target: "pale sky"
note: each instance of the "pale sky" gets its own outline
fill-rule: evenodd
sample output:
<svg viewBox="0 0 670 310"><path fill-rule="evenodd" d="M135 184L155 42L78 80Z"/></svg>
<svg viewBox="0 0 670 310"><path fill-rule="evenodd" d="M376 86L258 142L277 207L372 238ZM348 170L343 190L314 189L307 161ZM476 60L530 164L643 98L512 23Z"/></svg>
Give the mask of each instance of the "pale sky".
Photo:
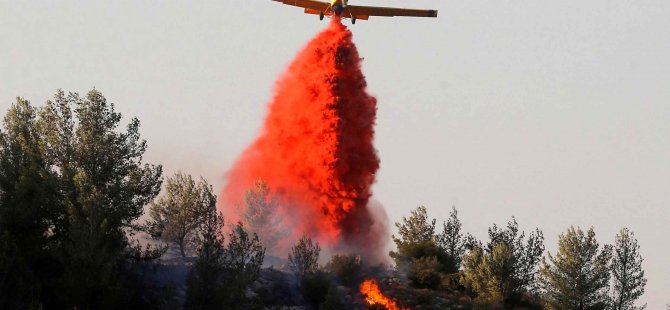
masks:
<svg viewBox="0 0 670 310"><path fill-rule="evenodd" d="M394 222L419 205L427 205L430 215L444 221L455 204L466 230L483 239L491 223L504 224L513 214L526 231L539 226L545 233L547 249L555 254L557 237L570 226L594 227L600 244L613 242L615 233L624 225L634 231L641 247L648 284L642 300L651 309L660 309L670 301L670 248L667 241L670 231L670 0L515 1L351 0L352 4L408 6L439 9L439 19L375 18L352 26L371 93L379 100L375 143L382 163L373 194L385 207ZM306 42L328 24L313 16L269 0L227 1L0 1L0 110L3 114L18 95L40 106L59 89L84 93L96 86L127 119L134 116L140 118L142 135L149 143L146 161L163 164L168 174L178 169L207 178L217 189L222 186L224 173L259 131L277 77Z"/></svg>

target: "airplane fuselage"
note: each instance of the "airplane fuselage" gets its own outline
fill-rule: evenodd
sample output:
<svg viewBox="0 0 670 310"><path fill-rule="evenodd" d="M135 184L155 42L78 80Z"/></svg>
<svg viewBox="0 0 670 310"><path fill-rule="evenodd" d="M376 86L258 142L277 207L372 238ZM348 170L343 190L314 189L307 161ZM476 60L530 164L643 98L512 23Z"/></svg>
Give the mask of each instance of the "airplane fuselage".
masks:
<svg viewBox="0 0 670 310"><path fill-rule="evenodd" d="M331 7L336 15L341 15L345 8L348 4L348 0L331 0L331 4L330 2Z"/></svg>

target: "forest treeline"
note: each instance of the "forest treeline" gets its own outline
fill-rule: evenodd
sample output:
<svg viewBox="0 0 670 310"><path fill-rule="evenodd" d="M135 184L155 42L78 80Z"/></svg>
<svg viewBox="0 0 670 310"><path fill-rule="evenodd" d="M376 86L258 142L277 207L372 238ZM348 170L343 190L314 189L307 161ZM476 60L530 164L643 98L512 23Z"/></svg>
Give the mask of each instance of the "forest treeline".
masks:
<svg viewBox="0 0 670 310"><path fill-rule="evenodd" d="M538 229L528 232L521 231L517 222L513 217L504 226L492 225L488 230L488 240L481 241L461 230L462 225L457 215L457 210L453 208L449 218L440 227L436 227L436 219L428 219L427 210L423 205L396 224L399 236L393 238L398 250L391 253L397 268L405 272L411 285L415 287L439 290L445 288L460 289L473 299L475 307L494 308L549 309L643 309L635 303L643 295L646 283L639 246L633 232L624 227L616 235L614 245L599 245L593 227L585 231L578 227L570 227L558 237L558 249L556 253L545 253L544 238L542 231Z"/></svg>
<svg viewBox="0 0 670 310"><path fill-rule="evenodd" d="M322 258L320 245L304 235L280 258L274 258L286 266L285 271L261 267L269 253L277 253L277 244L288 234L276 212L279 205L265 181L259 179L245 196L242 220L237 223L224 222L224 215L216 211L216 196L206 180L180 172L164 179L161 165L146 164L142 159L148 145L139 134L140 122L133 117L122 128L122 117L98 90L92 90L84 96L57 91L53 99L38 107L19 97L5 114L0 132L0 309L279 309L283 306L303 307L295 309L379 309L378 305L364 305L356 287L367 277L392 279L423 294L453 292L465 308L584 309L641 309L637 301L643 294L646 283L638 244L633 232L623 227L617 234L613 245L599 245L593 228L570 227L559 237L557 253L546 253L542 230L521 231L514 217L503 226L493 225L488 229L488 240L480 240L463 231L456 208L439 227L436 219L429 219L426 207L418 207L396 224L398 233L392 237L397 249L390 253L395 266L370 266L353 252ZM166 269L165 257L174 255L188 271L183 296L178 293L179 284L172 285L158 280ZM434 299L427 298L405 306L423 305L437 307ZM268 280L258 285L261 276Z"/></svg>

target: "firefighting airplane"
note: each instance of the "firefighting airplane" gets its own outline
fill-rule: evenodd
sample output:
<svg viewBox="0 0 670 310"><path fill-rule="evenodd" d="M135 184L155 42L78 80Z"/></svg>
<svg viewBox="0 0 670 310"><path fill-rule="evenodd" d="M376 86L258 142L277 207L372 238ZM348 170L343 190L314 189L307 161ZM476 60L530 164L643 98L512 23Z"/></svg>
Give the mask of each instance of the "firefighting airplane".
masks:
<svg viewBox="0 0 670 310"><path fill-rule="evenodd" d="M330 0L331 3L313 0L272 0L288 5L304 8L304 13L318 15L322 21L325 16L337 16L350 18L354 25L357 19L366 20L371 16L381 16L390 17L397 16L420 17L437 17L439 11L435 10L409 9L384 7L361 6L348 5L348 0Z"/></svg>

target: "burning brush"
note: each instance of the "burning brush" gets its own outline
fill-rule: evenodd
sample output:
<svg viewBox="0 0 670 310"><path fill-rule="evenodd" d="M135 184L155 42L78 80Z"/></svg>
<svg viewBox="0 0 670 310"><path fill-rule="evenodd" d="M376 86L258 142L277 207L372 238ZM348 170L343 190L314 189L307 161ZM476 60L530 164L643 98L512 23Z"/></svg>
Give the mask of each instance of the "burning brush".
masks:
<svg viewBox="0 0 670 310"><path fill-rule="evenodd" d="M384 295L381 291L376 280L372 279L367 279L361 284L359 289L361 293L365 298L366 303L371 306L377 305L385 307L385 309L390 310L410 310L409 308L405 308L398 306L396 302L392 299Z"/></svg>

